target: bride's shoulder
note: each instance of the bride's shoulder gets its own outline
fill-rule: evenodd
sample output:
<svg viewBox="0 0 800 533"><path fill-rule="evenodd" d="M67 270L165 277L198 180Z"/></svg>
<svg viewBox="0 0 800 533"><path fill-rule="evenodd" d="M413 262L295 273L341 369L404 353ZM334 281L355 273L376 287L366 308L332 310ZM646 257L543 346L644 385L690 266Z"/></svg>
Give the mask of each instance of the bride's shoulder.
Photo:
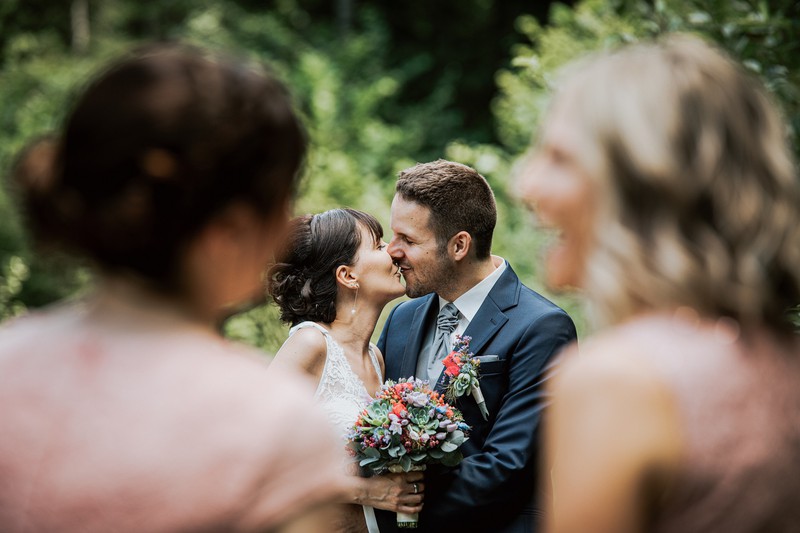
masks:
<svg viewBox="0 0 800 533"><path fill-rule="evenodd" d="M319 378L322 374L327 356L328 346L325 330L309 322L309 327L294 328L289 336L275 355L273 366L278 367L286 366L299 369L313 377Z"/></svg>

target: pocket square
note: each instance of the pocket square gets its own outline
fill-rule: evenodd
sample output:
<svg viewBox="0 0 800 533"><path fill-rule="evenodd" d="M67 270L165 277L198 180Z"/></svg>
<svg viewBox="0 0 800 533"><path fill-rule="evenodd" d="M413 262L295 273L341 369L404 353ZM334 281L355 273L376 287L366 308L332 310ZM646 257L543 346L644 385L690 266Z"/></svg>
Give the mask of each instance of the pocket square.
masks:
<svg viewBox="0 0 800 533"><path fill-rule="evenodd" d="M473 358L483 363L493 362L499 360L499 356L497 355L484 355L480 356L476 356Z"/></svg>

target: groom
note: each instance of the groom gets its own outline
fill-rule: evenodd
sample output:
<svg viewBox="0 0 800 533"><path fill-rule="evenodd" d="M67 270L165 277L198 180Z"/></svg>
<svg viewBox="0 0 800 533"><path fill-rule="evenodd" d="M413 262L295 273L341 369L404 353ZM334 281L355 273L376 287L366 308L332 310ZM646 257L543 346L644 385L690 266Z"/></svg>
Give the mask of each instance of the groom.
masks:
<svg viewBox="0 0 800 533"><path fill-rule="evenodd" d="M563 310L522 284L507 262L489 252L496 219L494 195L485 179L471 167L441 159L401 171L391 209L392 239L387 250L402 269L408 297L414 298L395 307L386 322L378 344L384 355L388 380L414 376L428 380L442 391L442 360L450 350L455 334L471 336L470 351L480 358L480 384L490 416L485 422L472 396L464 395L457 402L472 430L469 440L461 447L466 459L455 469L433 468L426 471L424 508L420 516L420 531L533 532L540 512L536 507L537 455L539 448L539 419L544 406L543 387L548 366L563 346L577 338L573 322ZM397 530L394 513L378 512L381 533Z"/></svg>

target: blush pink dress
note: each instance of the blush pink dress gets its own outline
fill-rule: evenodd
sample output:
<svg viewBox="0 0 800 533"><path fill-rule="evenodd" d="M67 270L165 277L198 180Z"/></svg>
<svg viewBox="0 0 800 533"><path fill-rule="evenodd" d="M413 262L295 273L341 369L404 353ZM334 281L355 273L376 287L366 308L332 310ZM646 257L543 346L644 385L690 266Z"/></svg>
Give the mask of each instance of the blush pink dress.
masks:
<svg viewBox="0 0 800 533"><path fill-rule="evenodd" d="M648 525L648 531L663 533L721 532L730 533L786 533L800 531L800 351L796 337L779 342L764 330L743 336L723 322L698 324L670 318L657 317L637 320L618 329L616 335L641 348L640 353L649 362L672 393L677 406L684 434L685 454L674 485Z"/></svg>
<svg viewBox="0 0 800 533"><path fill-rule="evenodd" d="M88 317L73 309L20 318L0 328L0 530L6 533L50 531L64 533L171 533L179 531L268 531L339 494L341 451L325 416L313 402L311 384L291 371L268 368L264 357L201 330L150 323L140 328L135 324L103 323L104 316Z"/></svg>

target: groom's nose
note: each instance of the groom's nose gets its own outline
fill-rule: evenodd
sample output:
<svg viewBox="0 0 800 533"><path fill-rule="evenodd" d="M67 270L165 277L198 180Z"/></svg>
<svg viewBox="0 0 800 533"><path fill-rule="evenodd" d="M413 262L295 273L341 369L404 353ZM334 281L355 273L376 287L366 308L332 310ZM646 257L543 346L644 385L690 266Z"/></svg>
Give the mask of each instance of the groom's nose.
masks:
<svg viewBox="0 0 800 533"><path fill-rule="evenodd" d="M389 255L396 261L403 257L402 248L400 245L400 241L397 237L393 237L389 243L386 250Z"/></svg>

